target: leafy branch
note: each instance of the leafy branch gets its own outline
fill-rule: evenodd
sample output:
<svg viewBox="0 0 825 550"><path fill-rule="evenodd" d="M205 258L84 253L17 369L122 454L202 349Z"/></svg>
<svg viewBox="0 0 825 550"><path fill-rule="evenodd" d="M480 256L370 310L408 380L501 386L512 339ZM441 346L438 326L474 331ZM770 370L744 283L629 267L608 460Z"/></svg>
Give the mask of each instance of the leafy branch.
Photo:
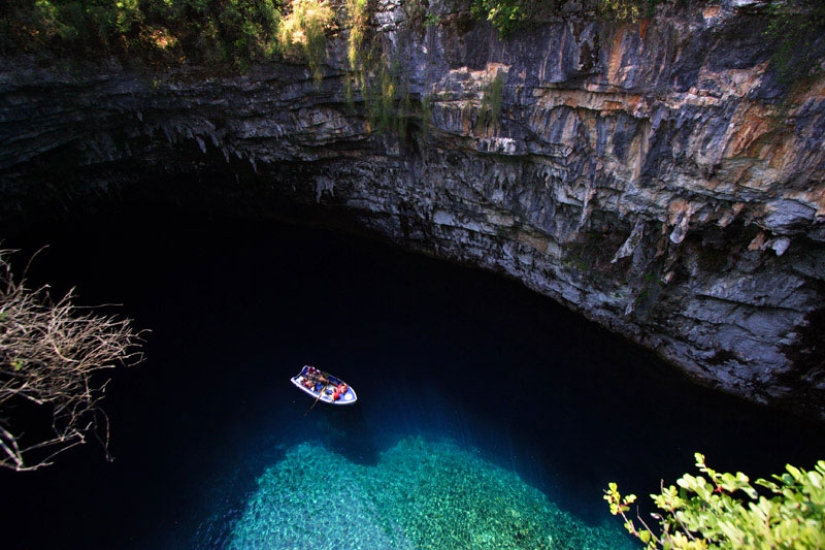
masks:
<svg viewBox="0 0 825 550"><path fill-rule="evenodd" d="M758 479L752 484L747 476L739 471L735 474L719 472L708 467L702 454L695 453L696 466L704 476L683 475L674 486L662 487L660 494L650 495L655 504L664 513L652 515L658 522L657 529L650 528L638 515L635 520L628 517L630 506L637 500L635 495L622 496L616 483L610 483L603 497L609 504L611 514L621 516L628 532L645 544L648 550L663 549L697 550L724 549L793 549L825 547L825 461L819 460L811 472L787 464L785 473L772 476L772 480ZM760 494L755 485L763 488L767 494Z"/></svg>

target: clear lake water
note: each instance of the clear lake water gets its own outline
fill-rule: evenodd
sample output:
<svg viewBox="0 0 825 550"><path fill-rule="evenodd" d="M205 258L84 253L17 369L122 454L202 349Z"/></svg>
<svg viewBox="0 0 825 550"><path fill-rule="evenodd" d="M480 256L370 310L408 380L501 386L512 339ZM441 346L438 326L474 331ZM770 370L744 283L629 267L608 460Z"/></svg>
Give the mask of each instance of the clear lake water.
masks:
<svg viewBox="0 0 825 550"><path fill-rule="evenodd" d="M32 282L50 282L58 292L74 286L83 304L114 303L140 327L153 331L146 338L147 361L138 367L114 370L104 406L111 420L111 464L94 442L68 453L52 468L28 474L1 473L3 547L7 549L561 549L623 550L637 547L607 510L601 494L610 480L643 497L693 468L693 452L703 452L716 470L742 470L754 477L779 472L787 461L806 468L825 456L825 429L783 413L764 409L690 384L657 358L513 281L399 250L384 243L318 228L206 216L148 205L142 210L115 213L28 238L23 254L48 241L29 274ZM338 375L356 389L360 401L350 408L316 404L289 382L305 363Z"/></svg>

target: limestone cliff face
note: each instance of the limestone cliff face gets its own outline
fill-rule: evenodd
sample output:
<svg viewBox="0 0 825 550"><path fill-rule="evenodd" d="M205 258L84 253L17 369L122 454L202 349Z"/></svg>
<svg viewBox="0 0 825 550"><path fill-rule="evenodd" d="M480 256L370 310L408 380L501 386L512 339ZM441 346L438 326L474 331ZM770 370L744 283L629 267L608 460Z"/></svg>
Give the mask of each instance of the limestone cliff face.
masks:
<svg viewBox="0 0 825 550"><path fill-rule="evenodd" d="M221 76L193 67L146 75L115 66L85 70L27 66L25 60L10 60L0 74L0 164L3 228L7 231L48 199L70 208L95 196L110 197L133 183L175 196L175 179L219 178L221 184L187 189L184 200L240 205L263 213L293 204L345 215L354 225L379 233L405 247L505 274L659 353L698 381L760 402L778 404L825 420L825 79L806 78L803 85L788 85L769 65L771 51L758 1L729 1L697 11L663 11L653 19L626 25L599 23L568 2L565 11L530 25L509 42L500 42L488 25L474 23L450 2L429 2L430 25L417 24L400 1L381 0L372 16L375 38L400 65L405 99L410 98L402 136L372 129L359 90L348 100L342 31L329 44L330 58L320 82L301 64L274 63L256 66L242 76Z"/></svg>

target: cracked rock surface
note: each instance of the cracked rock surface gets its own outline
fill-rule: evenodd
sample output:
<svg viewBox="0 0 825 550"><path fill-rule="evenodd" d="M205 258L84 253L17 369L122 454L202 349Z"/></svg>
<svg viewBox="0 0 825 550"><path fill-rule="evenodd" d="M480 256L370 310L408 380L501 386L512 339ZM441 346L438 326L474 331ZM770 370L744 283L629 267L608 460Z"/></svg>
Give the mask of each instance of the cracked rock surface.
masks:
<svg viewBox="0 0 825 550"><path fill-rule="evenodd" d="M178 200L265 216L295 206L340 216L355 227L380 234L403 247L504 274L658 353L701 383L763 403L782 406L825 421L825 81L820 70L794 84L785 82L771 65L771 44L765 41L766 18L748 2L728 1L700 10L665 9L649 20L624 25L596 21L571 4L561 13L528 26L507 42L500 42L489 25L471 22L452 2L432 1L428 4L434 25L414 25L400 2L382 1L371 18L373 37L400 65L404 93L411 106L404 114L402 134L378 131L369 119L363 95L347 98L346 28L330 38L324 76L318 83L305 65L274 62L256 65L244 74L218 74L203 67L183 66L157 74L112 64L89 67L11 58L0 65L0 222L3 231L30 221L34 213L105 203L124 189L137 187ZM825 38L810 46L825 53ZM499 105L490 104L499 85Z"/></svg>

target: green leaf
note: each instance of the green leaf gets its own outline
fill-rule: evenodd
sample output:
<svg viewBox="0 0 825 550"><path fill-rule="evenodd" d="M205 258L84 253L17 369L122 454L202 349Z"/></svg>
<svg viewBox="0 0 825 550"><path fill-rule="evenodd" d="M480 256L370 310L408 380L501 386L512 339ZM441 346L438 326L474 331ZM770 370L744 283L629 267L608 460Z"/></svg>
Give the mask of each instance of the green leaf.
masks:
<svg viewBox="0 0 825 550"><path fill-rule="evenodd" d="M641 530L638 532L638 536L642 543L647 544L651 539L651 533L647 530Z"/></svg>
<svg viewBox="0 0 825 550"><path fill-rule="evenodd" d="M800 472L799 469L789 464L786 465L786 470L792 475L794 480L796 481L800 481L801 477L802 477Z"/></svg>
<svg viewBox="0 0 825 550"><path fill-rule="evenodd" d="M815 471L811 471L806 474L811 485L818 489L823 489L823 477Z"/></svg>

